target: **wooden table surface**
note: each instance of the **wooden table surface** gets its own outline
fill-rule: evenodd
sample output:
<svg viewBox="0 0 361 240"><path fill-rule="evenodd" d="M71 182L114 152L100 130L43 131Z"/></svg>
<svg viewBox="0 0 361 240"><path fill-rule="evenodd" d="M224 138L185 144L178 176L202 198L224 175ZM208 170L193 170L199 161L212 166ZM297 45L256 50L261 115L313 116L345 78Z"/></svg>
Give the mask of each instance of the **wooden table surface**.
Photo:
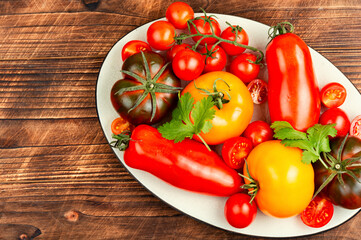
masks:
<svg viewBox="0 0 361 240"><path fill-rule="evenodd" d="M198 221L174 209L155 197L133 178L120 163L107 143L97 118L95 95L97 77L102 63L107 53L120 37L139 26L157 18L164 17L166 7L173 1L161 0L51 0L1 0L0 5L0 219L0 239L177 239L252 239L250 237L225 231ZM304 39L306 43L331 61L361 90L361 0L274 0L234 1L194 0L187 2L197 11L201 7L208 12L227 14L244 17L270 25L287 20L296 25L296 33ZM339 227L306 239L359 239L361 232L361 213Z"/></svg>

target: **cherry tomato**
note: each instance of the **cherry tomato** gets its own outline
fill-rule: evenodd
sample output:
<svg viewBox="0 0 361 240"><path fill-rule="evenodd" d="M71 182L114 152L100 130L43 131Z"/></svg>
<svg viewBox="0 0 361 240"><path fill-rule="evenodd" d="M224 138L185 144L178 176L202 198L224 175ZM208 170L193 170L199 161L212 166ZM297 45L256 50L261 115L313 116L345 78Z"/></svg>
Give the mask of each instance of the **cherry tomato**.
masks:
<svg viewBox="0 0 361 240"><path fill-rule="evenodd" d="M214 71L221 71L226 66L227 60L227 56L224 50L219 46L215 46L213 50L212 49L213 45L208 45L203 47L202 47L199 52L199 53L203 54L207 54L207 53L212 56L204 55L203 55L205 63L205 66L203 71L204 73Z"/></svg>
<svg viewBox="0 0 361 240"><path fill-rule="evenodd" d="M252 99L254 104L260 104L266 101L268 96L268 87L266 82L260 79L254 79L256 80L252 80L247 86L248 89L251 94Z"/></svg>
<svg viewBox="0 0 361 240"><path fill-rule="evenodd" d="M344 102L346 98L347 93L345 88L340 84L336 82L332 82L323 87L320 94L321 100L324 106L328 108L332 108L341 106Z"/></svg>
<svg viewBox="0 0 361 240"><path fill-rule="evenodd" d="M190 49L186 49L177 53L172 62L172 67L174 72L177 77L181 79L186 81L190 81L200 76L204 68L205 63L203 58L201 54Z"/></svg>
<svg viewBox="0 0 361 240"><path fill-rule="evenodd" d="M214 71L202 75L186 86L182 92L182 94L189 92L196 102L208 96L204 90L206 90L212 93L218 92L215 96L214 105L215 103L214 109L216 110L215 117L211 120L212 126L209 132L205 133L201 132L200 136L204 139L207 144L214 145L222 143L230 138L240 136L251 121L253 113L253 103L249 92L246 86L239 78L232 74L224 71ZM214 83L216 86L216 91L214 91ZM195 139L200 139L195 136L194 136Z"/></svg>
<svg viewBox="0 0 361 240"><path fill-rule="evenodd" d="M251 198L248 194L242 193L237 193L228 198L225 205L224 212L224 213L227 220L230 225L237 228L244 228L250 225L254 220L257 214L257 207L255 202L250 203Z"/></svg>
<svg viewBox="0 0 361 240"><path fill-rule="evenodd" d="M263 121L259 120L253 122L248 125L243 134L243 136L251 141L253 146L254 147L263 142L274 139L273 138L273 130L271 129L269 124Z"/></svg>
<svg viewBox="0 0 361 240"><path fill-rule="evenodd" d="M361 115L359 115L353 119L351 123L350 131L350 135L354 136L360 139L361 139Z"/></svg>
<svg viewBox="0 0 361 240"><path fill-rule="evenodd" d="M162 21L153 22L155 23L151 24L147 31L147 40L150 46L155 49L160 50L166 50L170 49L175 42L174 37L176 33L175 30L174 26L170 23L166 21Z"/></svg>
<svg viewBox="0 0 361 240"><path fill-rule="evenodd" d="M250 140L244 137L236 137L228 139L224 143L222 149L222 157L226 164L230 167L237 170L242 168L244 164L245 160L253 148L252 143Z"/></svg>
<svg viewBox="0 0 361 240"><path fill-rule="evenodd" d="M117 117L119 118L114 119L111 124L111 129L112 133L116 135L120 134L125 131L129 130L130 131L135 127L128 121L122 117Z"/></svg>
<svg viewBox="0 0 361 240"><path fill-rule="evenodd" d="M185 49L190 48L192 47L188 44L184 43L181 44L177 45L175 45L170 49L167 51L167 57L168 61L172 61L177 53Z"/></svg>
<svg viewBox="0 0 361 240"><path fill-rule="evenodd" d="M236 42L240 44L247 45L248 45L249 40L248 35L244 29L238 26L227 27L223 32L222 31L221 38L228 40L233 41L236 39L236 29L238 29L237 38ZM245 48L240 47L230 43L222 42L221 45L224 49L228 55L238 55L244 52Z"/></svg>
<svg viewBox="0 0 361 240"><path fill-rule="evenodd" d="M336 124L335 128L337 131L337 135L335 136L346 136L349 131L350 127L350 121L348 117L344 111L339 108L331 108L327 110L320 116L320 118L319 122L323 125L330 124Z"/></svg>
<svg viewBox="0 0 361 240"><path fill-rule="evenodd" d="M285 218L294 216L300 213L307 207L313 196L314 190L314 171L311 164L305 164L301 162L302 154L302 150L295 147L287 147L277 140L272 140L261 143L252 150L247 159L247 164L250 175L257 182L258 190L255 199L258 207L264 214L280 218ZM245 166L242 171L245 176L249 176ZM246 185L251 182L245 178Z"/></svg>
<svg viewBox="0 0 361 240"><path fill-rule="evenodd" d="M217 20L211 17L207 17L203 16L202 17L198 17L193 20L193 24L190 24L190 29L192 34L196 34L197 30L201 33L207 35L212 35L213 32L215 34L214 35L219 37L221 33L221 29L219 24ZM211 37L208 37L203 39L200 43L202 45L209 44L213 44L219 41L215 38ZM195 42L197 42L202 38L201 36L197 36L192 38Z"/></svg>
<svg viewBox="0 0 361 240"><path fill-rule="evenodd" d="M175 2L170 5L169 6L166 11L166 16L167 20L176 28L179 29L183 29L187 28L187 21L194 18L194 13L193 9L186 3L182 2Z"/></svg>
<svg viewBox="0 0 361 240"><path fill-rule="evenodd" d="M333 216L334 210L333 204L327 200L316 196L310 203L302 212L300 216L303 222L304 223L308 226L315 228L319 228L325 226L331 220Z"/></svg>
<svg viewBox="0 0 361 240"><path fill-rule="evenodd" d="M136 53L138 53L142 51L144 52L149 51L151 51L151 48L148 43L138 40L133 40L126 43L122 49L122 60L124 61L130 56Z"/></svg>
<svg viewBox="0 0 361 240"><path fill-rule="evenodd" d="M253 62L257 61L257 57L253 54L249 53L242 53L233 60L230 65L230 72L234 74L242 80L243 82L248 83L253 80L257 77L260 71L260 65Z"/></svg>

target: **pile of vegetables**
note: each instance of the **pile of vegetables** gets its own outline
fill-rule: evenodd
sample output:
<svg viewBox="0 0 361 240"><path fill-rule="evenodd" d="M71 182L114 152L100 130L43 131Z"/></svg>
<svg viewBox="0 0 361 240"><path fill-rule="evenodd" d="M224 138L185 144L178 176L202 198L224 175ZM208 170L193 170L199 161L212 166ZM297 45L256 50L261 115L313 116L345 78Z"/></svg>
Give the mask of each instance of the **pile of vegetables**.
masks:
<svg viewBox="0 0 361 240"><path fill-rule="evenodd" d="M249 226L256 216L258 209L268 216L283 218L299 215L305 224L312 227L322 227L329 222L333 214L333 204L352 209L361 208L361 115L350 122L346 113L340 108L347 96L346 89L337 82L329 83L320 90L314 72L310 52L304 41L293 33L293 26L287 21L271 27L269 32L270 40L265 53L248 44L249 36L241 26L231 24L222 31L217 19L213 16L194 17L194 11L187 3L175 2L168 7L166 13L167 21L161 20L152 23L147 30L147 41L133 40L124 45L121 55L124 62L121 68L123 79L118 80L112 87L110 99L120 116L112 122L113 139L112 146L124 151L124 160L127 166L146 171L175 186L187 190L210 195L228 197L224 210L225 217L232 227L243 228ZM268 104L272 124L262 121L252 121L254 104ZM258 78L260 70L265 64L268 71L268 82ZM327 108L322 114L321 105Z"/></svg>

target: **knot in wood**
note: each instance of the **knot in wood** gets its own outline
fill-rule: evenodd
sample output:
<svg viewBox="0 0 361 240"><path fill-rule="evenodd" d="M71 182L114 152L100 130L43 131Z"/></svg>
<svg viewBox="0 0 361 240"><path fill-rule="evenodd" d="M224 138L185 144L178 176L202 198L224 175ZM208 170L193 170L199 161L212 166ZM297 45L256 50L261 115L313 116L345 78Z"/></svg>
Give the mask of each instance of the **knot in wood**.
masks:
<svg viewBox="0 0 361 240"><path fill-rule="evenodd" d="M28 238L27 234L24 234L24 233L20 235L19 238L21 240L29 240L29 236Z"/></svg>
<svg viewBox="0 0 361 240"><path fill-rule="evenodd" d="M78 221L79 217L79 213L77 211L73 210L71 210L67 211L64 215L64 216L67 220L67 221L71 222L75 222Z"/></svg>

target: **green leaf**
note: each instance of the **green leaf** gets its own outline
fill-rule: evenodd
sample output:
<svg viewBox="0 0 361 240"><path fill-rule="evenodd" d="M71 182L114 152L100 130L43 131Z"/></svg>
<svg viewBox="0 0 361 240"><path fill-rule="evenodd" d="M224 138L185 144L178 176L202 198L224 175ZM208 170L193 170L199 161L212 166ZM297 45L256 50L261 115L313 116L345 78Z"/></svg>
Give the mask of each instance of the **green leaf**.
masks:
<svg viewBox="0 0 361 240"><path fill-rule="evenodd" d="M310 164L311 162L315 162L319 159L319 155L313 152L309 151L303 151L302 158L302 162L306 164Z"/></svg>
<svg viewBox="0 0 361 240"><path fill-rule="evenodd" d="M312 150L312 144L306 140L292 140L284 139L286 140L282 140L281 143L282 143L286 146L291 147L297 147L303 150Z"/></svg>
<svg viewBox="0 0 361 240"><path fill-rule="evenodd" d="M299 139L307 139L307 137L306 133L295 130L288 122L284 121L275 121L271 126L271 128L273 128L275 133L274 137L281 140L286 139L292 139L294 140Z"/></svg>
<svg viewBox="0 0 361 240"><path fill-rule="evenodd" d="M191 113L192 118L194 122L194 128L195 134L199 133L203 130L204 126L207 122L210 123L210 122L206 120L211 120L214 118L215 110L213 107L214 105L212 97L208 96L207 98L204 98L200 101L195 104L194 109ZM208 124L207 128L208 130L209 126Z"/></svg>

